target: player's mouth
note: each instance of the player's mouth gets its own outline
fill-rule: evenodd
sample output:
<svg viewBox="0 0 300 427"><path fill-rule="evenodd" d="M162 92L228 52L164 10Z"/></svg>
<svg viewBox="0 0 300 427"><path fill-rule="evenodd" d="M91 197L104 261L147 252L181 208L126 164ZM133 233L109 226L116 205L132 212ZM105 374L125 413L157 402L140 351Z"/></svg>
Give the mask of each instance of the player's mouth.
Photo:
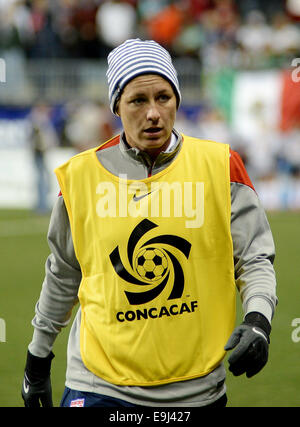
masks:
<svg viewBox="0 0 300 427"><path fill-rule="evenodd" d="M144 130L144 131L147 135L151 135L155 136L161 133L163 129L160 127L151 127Z"/></svg>

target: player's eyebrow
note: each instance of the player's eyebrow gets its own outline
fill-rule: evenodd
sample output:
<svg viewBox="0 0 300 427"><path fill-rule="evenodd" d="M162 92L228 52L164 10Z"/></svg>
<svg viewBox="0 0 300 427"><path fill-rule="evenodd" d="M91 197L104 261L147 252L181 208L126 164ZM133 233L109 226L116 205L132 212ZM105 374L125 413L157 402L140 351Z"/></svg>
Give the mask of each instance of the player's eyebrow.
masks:
<svg viewBox="0 0 300 427"><path fill-rule="evenodd" d="M131 93L130 98L141 97L146 96L145 92L137 92L132 94Z"/></svg>
<svg viewBox="0 0 300 427"><path fill-rule="evenodd" d="M147 96L147 94L145 92L141 91L134 93L130 95L130 98L134 97L138 97ZM159 95L171 92L171 89L165 88L158 90L155 94L155 95Z"/></svg>

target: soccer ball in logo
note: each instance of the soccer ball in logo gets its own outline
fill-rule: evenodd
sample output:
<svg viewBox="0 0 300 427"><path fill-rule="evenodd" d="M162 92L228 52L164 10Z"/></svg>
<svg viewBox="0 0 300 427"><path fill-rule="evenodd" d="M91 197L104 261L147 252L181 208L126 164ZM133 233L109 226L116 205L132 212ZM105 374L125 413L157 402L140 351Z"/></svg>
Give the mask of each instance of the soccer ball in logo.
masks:
<svg viewBox="0 0 300 427"><path fill-rule="evenodd" d="M162 278L165 274L167 270L168 262L164 252L157 248L148 248L141 251L136 258L136 270L140 276L144 279L153 280L158 280Z"/></svg>

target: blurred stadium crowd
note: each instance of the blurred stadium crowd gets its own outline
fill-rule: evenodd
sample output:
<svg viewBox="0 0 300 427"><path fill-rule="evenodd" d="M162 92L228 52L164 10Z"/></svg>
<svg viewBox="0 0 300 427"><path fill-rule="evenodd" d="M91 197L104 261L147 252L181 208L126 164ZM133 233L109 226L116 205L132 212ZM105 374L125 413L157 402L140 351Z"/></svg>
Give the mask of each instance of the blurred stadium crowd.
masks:
<svg viewBox="0 0 300 427"><path fill-rule="evenodd" d="M299 30L300 8L298 0L177 0L50 0L0 0L0 49L5 50L19 47L28 58L64 58L68 57L93 58L106 57L109 51L126 39L134 37L148 38L156 40L170 50L173 56L193 56L206 65L216 65L215 61L235 60L238 65L250 66L253 59L256 67L260 58L264 63L276 60L279 56L299 52Z"/></svg>
<svg viewBox="0 0 300 427"><path fill-rule="evenodd" d="M272 208L300 208L300 82L295 82L288 93L292 103L292 117L287 128L270 126L269 122L260 123L259 131L251 133L251 126L241 135L232 127L225 110L221 108L227 101L225 92L222 106L214 99L216 87L211 85L216 75L221 76L221 85L228 86L240 71L289 70L293 59L300 57L300 0L135 0L0 0L0 57L13 64L7 73L17 73L11 92L20 90L16 82L21 80L22 67L42 60L56 62L68 60L95 61L104 62L110 50L128 38L154 39L166 47L181 66L181 71L190 64L199 78L201 98L189 104L188 95L178 115L177 129L196 136L228 143L242 155L252 177L259 187L267 204ZM26 117L31 123L29 137L35 152L43 153L50 147L57 146L72 147L80 151L107 139L118 131L119 121L111 115L103 100L88 99L78 91L76 100L55 103L55 98L49 104L43 94L35 97L30 105L22 105L17 114ZM2 102L0 85L0 137L1 133L1 118L7 119L12 109L7 95ZM263 117L263 109L269 108L258 103L250 108L258 121ZM279 196L274 196L274 187L278 188L278 181L281 189Z"/></svg>

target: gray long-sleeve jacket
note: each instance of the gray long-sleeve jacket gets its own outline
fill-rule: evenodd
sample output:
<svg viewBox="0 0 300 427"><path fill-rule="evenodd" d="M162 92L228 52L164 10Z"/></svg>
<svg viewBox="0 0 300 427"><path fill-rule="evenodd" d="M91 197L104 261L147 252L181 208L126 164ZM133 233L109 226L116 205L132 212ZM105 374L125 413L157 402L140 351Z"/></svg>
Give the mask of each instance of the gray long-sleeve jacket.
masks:
<svg viewBox="0 0 300 427"><path fill-rule="evenodd" d="M266 216L255 191L249 184L250 180L244 179L247 175L236 154L232 152L230 165L231 171L231 231L233 243L236 286L240 293L244 314L253 311L260 312L271 322L277 302L275 273L273 267L275 251L272 235ZM81 275L80 267L75 255L69 221L63 198L59 196L53 209L48 234L48 240L51 252L46 262L46 274L39 300L36 305L36 313L32 323L34 327L33 339L29 346L30 353L40 357L46 357L52 349L58 333L69 323L73 307L77 304ZM81 311L79 307L70 332L68 350L66 384L69 388L103 394L129 401L144 406L203 406L211 403L222 396L226 392L225 377L225 369L222 363L210 374L200 378L152 387L118 386L107 382L91 373L83 364L80 353L80 339L79 335L81 316ZM182 137L174 129L172 141L166 152L160 153L154 164L146 154L128 146L121 136L119 144L97 152L98 159L105 168L116 175L125 174L130 179L141 179L159 172L172 162L180 150L182 143Z"/></svg>

